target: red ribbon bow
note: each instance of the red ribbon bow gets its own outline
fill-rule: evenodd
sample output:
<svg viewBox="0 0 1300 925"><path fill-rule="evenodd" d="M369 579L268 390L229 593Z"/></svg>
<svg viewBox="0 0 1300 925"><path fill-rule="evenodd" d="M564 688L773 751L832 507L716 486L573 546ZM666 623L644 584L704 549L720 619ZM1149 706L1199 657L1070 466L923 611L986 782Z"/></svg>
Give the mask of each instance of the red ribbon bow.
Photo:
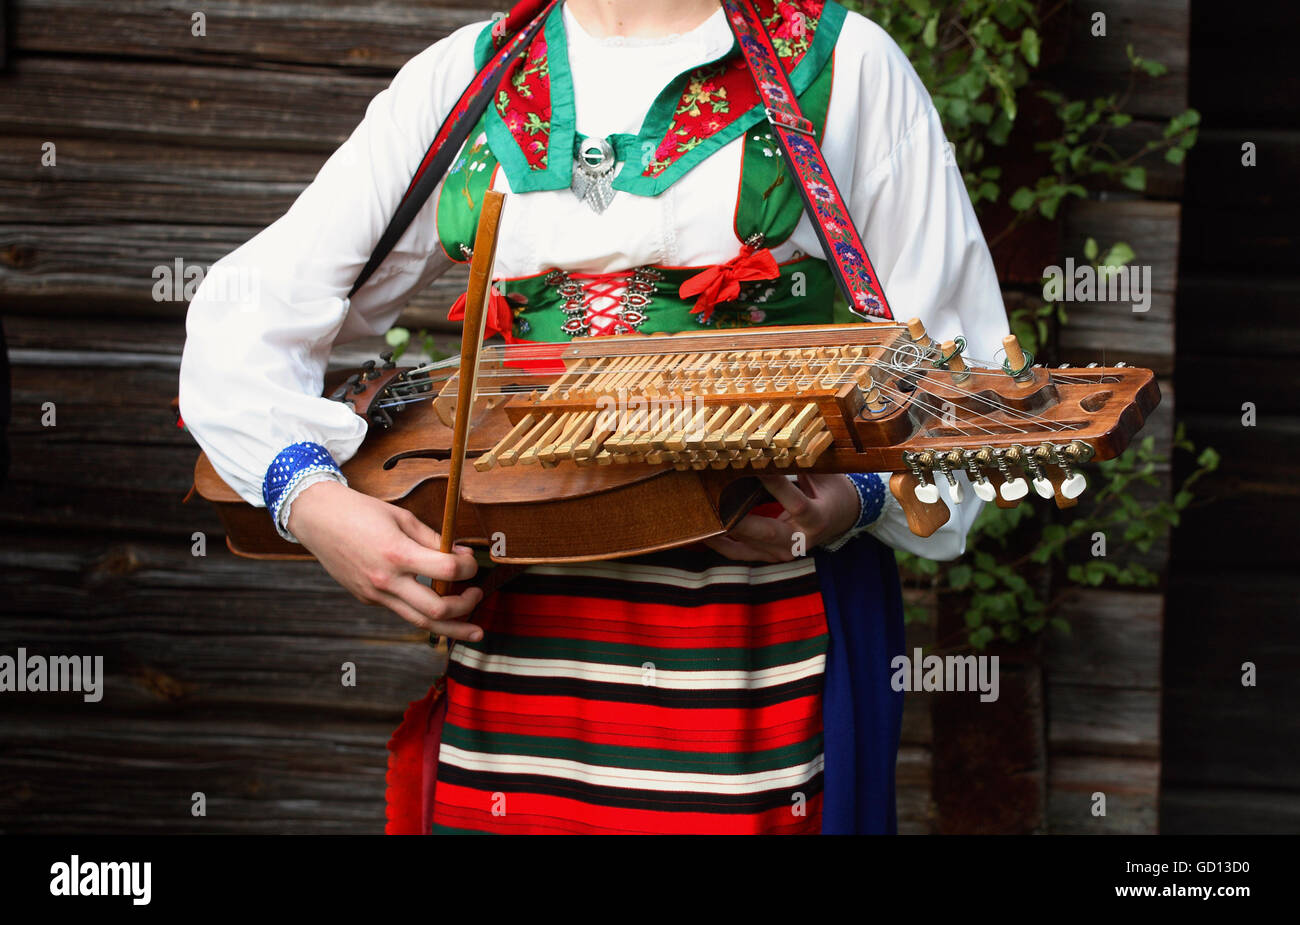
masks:
<svg viewBox="0 0 1300 925"><path fill-rule="evenodd" d="M683 299L699 294L691 313L702 314L704 323L709 322L716 304L736 300L740 294L740 282L763 279L774 279L779 277L778 265L768 248L756 249L746 245L737 257L718 265L709 268L683 282L679 289L679 294Z"/></svg>
<svg viewBox="0 0 1300 925"><path fill-rule="evenodd" d="M507 343L514 343L516 339L513 334L514 316L513 308L507 298L493 286L490 290L485 322L485 338L499 333ZM463 321L465 316L466 294L462 294L449 310L448 321Z"/></svg>

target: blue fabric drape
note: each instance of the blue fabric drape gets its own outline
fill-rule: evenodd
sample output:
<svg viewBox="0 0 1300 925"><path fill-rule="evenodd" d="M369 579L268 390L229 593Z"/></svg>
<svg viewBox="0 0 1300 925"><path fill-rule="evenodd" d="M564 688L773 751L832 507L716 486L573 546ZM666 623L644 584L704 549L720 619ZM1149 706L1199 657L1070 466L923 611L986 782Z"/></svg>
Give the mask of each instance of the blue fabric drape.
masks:
<svg viewBox="0 0 1300 925"><path fill-rule="evenodd" d="M903 693L890 688L891 662L905 650L901 589L893 551L868 534L863 534L833 554L820 549L815 553L829 633L823 709L825 763L822 834L896 834L897 826L895 795L895 769L901 729Z"/></svg>

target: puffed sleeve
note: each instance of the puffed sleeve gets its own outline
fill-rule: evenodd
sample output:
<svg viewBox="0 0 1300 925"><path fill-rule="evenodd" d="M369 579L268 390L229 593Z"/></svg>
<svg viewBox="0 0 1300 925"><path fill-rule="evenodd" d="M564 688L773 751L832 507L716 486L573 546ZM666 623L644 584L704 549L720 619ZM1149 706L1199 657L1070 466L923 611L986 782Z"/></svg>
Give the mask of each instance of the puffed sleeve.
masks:
<svg viewBox="0 0 1300 925"><path fill-rule="evenodd" d="M919 316L933 338L941 341L964 335L970 357L991 361L1009 327L991 256L931 98L904 54L879 26L856 14L848 15L836 51L835 87L828 119L827 146L839 145L837 161L853 163L844 194L897 321ZM908 529L902 509L886 487L871 524L858 524L889 545L932 559L947 560L962 554L968 532L982 505L966 484L963 504L948 504L953 513L947 524L929 538L919 538ZM854 126L837 139L831 134L837 125Z"/></svg>
<svg viewBox="0 0 1300 925"><path fill-rule="evenodd" d="M250 504L270 507L274 516L291 489L303 487L303 478L339 477L336 466L354 455L366 432L366 423L343 404L320 397L331 346L359 337L385 332L412 295L451 265L435 239L434 195L369 282L350 300L348 292L398 205L432 138L474 73L474 43L484 24L464 27L413 58L370 103L363 121L332 155L284 216L213 266L189 305L186 342L180 372L180 407L184 421L221 476Z"/></svg>

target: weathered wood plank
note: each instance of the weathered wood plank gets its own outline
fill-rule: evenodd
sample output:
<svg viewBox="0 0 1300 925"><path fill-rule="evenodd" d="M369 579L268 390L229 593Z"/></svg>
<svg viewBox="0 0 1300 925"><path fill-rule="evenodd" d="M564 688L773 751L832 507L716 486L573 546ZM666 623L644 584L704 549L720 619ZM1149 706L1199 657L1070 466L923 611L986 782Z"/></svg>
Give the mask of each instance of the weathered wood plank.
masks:
<svg viewBox="0 0 1300 925"><path fill-rule="evenodd" d="M1251 563L1244 566L1181 568L1169 591L1166 654L1166 703L1164 719L1169 781L1184 786L1236 786L1300 790L1300 769L1294 759L1295 743L1300 740L1300 714L1287 706L1300 702L1300 636L1293 619L1300 586L1295 570ZM1255 686L1243 685L1243 664L1254 664Z"/></svg>
<svg viewBox="0 0 1300 925"><path fill-rule="evenodd" d="M184 300L155 301L156 268L172 269L177 259L206 269L259 232L259 227L155 224L51 225L0 225L0 295L4 296L6 313L72 314L83 316L95 310L181 320L187 304ZM411 325L453 329L445 320L448 308L464 290L466 273L459 265L412 298L405 318Z"/></svg>
<svg viewBox="0 0 1300 925"><path fill-rule="evenodd" d="M1190 19L1190 0L1102 0L1086 5L1068 5L1069 46L1064 63L1049 75L1053 83L1062 86L1076 98L1090 98L1111 93L1123 93L1128 86L1130 69L1125 49L1131 43L1137 55L1162 62L1169 71L1158 79L1139 79L1128 101L1126 111L1143 116L1172 116L1187 108L1189 67L1188 34ZM1094 36L1093 23L1095 13L1105 14L1105 36Z"/></svg>
<svg viewBox="0 0 1300 925"><path fill-rule="evenodd" d="M177 224L224 225L240 229L267 225L283 215L325 162L327 155L315 152L257 151L124 141L65 138L55 142L55 165L42 166L42 146L48 139L30 135L0 137L0 224L38 223L44 225L172 222Z"/></svg>
<svg viewBox="0 0 1300 925"><path fill-rule="evenodd" d="M347 138L364 115L368 102L388 84L386 79L331 71L301 73L225 67L60 58L18 58L0 80L0 133L54 138L88 137L234 148L330 152Z"/></svg>
<svg viewBox="0 0 1300 925"><path fill-rule="evenodd" d="M1071 633L1050 633L1045 643L1046 667L1051 684L1089 685L1125 689L1158 690L1161 682L1160 669L1164 597L1160 594L1113 589L1101 590L1079 590L1060 604L1058 614L1071 623Z"/></svg>
<svg viewBox="0 0 1300 925"><path fill-rule="evenodd" d="M1093 755L1157 759L1160 751L1160 692L1156 690L1137 690L1082 684L1058 683L1048 678L1048 740L1054 756L1069 752Z"/></svg>
<svg viewBox="0 0 1300 925"><path fill-rule="evenodd" d="M1076 265L1083 262L1083 249L1086 238L1093 237L1103 250L1118 241L1125 241L1131 245L1136 254L1134 265L1150 266L1153 291L1170 293L1176 291L1179 255L1181 209L1179 203L1132 199L1113 199L1109 200L1084 200L1073 202L1066 213L1062 252L1067 255L1074 255Z"/></svg>
<svg viewBox="0 0 1300 925"><path fill-rule="evenodd" d="M1156 834L1158 830L1157 808L1160 796L1160 762L1152 760L1059 755L1053 757L1048 778L1048 818L1051 834ZM1094 815L1095 793L1105 796L1105 816Z"/></svg>
<svg viewBox="0 0 1300 925"><path fill-rule="evenodd" d="M385 713L422 684L426 687L441 670L422 633L383 610L358 604L313 563L258 562L234 558L213 535L206 556L193 556L189 537L170 542L101 542L30 534L20 547L17 534L0 534L1 585L8 603L0 623L6 636L33 651L104 656L107 685L102 710L120 712L143 709L181 710L244 703L293 704L337 711ZM44 702L50 695L36 693L8 698L29 705ZM343 662L355 665L356 685L341 684Z"/></svg>
<svg viewBox="0 0 1300 925"><path fill-rule="evenodd" d="M464 25L489 19L495 6L471 0L446 0L436 3L413 0L278 2L273 4L235 0L204 3L206 35L194 36L191 29L192 6L163 0L116 0L111 4L89 0L15 0L14 41L17 50L28 53L93 54L265 67L269 63L393 70L432 43Z"/></svg>
<svg viewBox="0 0 1300 925"><path fill-rule="evenodd" d="M1300 795L1294 790L1256 791L1227 786L1218 788L1190 788L1166 786L1162 794L1160 826L1162 834L1183 835L1255 834L1280 834L1291 835L1300 830Z"/></svg>
<svg viewBox="0 0 1300 925"><path fill-rule="evenodd" d="M1195 355L1198 361L1218 365L1220 375L1226 369L1253 371L1258 358L1282 359L1289 365L1289 357L1300 353L1300 326L1295 324L1295 305L1300 304L1300 277L1235 277L1230 275L1208 274L1186 266L1179 279L1178 303L1181 323L1177 330L1177 345L1181 362L1188 362L1188 356ZM1250 323L1241 323L1237 320L1245 316ZM1214 273L1214 268L1203 269L1210 274Z"/></svg>
<svg viewBox="0 0 1300 925"><path fill-rule="evenodd" d="M931 766L932 756L928 748L903 745L900 749L896 769L896 803L899 834L932 834L935 829L936 812L931 794Z"/></svg>
<svg viewBox="0 0 1300 925"><path fill-rule="evenodd" d="M188 715L165 719L105 717L86 710L73 713L4 713L6 782L0 789L0 828L3 832L156 834L205 833L379 833L383 827L387 736L400 718L400 708L385 720L362 723L342 721L318 714L267 712L260 720ZM192 796L197 791L207 799L207 817L192 816Z"/></svg>

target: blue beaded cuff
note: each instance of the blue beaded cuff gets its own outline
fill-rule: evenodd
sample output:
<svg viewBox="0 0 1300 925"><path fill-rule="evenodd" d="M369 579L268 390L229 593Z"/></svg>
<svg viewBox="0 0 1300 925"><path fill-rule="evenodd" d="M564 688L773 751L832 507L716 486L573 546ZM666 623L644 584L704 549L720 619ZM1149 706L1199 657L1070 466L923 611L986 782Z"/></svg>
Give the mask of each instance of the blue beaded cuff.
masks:
<svg viewBox="0 0 1300 925"><path fill-rule="evenodd" d="M849 473L848 477L858 492L860 503L860 514L853 528L855 531L863 529L876 521L882 512L885 500L885 490L883 482L876 473Z"/></svg>
<svg viewBox="0 0 1300 925"><path fill-rule="evenodd" d="M828 551L836 552L878 520L882 513L885 502L885 490L883 480L876 473L849 473L848 477L858 494L860 505L859 515L854 525L840 537L823 545Z"/></svg>
<svg viewBox="0 0 1300 925"><path fill-rule="evenodd" d="M288 446L278 454L267 469L263 485L263 499L274 522L278 525L281 505L300 481L310 474L321 472L338 473L339 469L333 458L323 446L308 441Z"/></svg>

